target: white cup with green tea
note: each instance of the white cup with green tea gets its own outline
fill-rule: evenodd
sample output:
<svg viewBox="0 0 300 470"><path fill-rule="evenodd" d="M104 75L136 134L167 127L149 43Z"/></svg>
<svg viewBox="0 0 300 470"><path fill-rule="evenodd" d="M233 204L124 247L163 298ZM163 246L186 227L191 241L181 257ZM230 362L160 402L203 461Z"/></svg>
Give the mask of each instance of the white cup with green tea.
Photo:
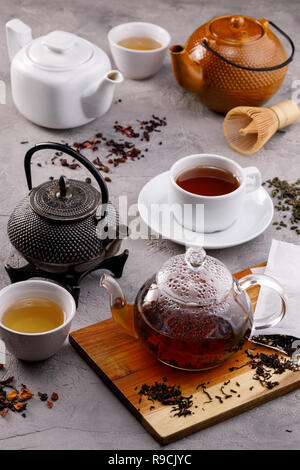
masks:
<svg viewBox="0 0 300 470"><path fill-rule="evenodd" d="M8 351L18 358L27 361L38 361L47 359L58 351L63 344L69 333L72 321L76 312L76 305L73 297L66 289L56 283L44 280L28 280L9 285L0 291L0 337L4 342Z"/></svg>
<svg viewBox="0 0 300 470"><path fill-rule="evenodd" d="M154 24L142 22L131 22L118 25L110 30L108 34L108 39L114 61L119 70L128 78L133 79L143 79L151 77L160 70L168 47L170 43L170 34L163 28Z"/></svg>

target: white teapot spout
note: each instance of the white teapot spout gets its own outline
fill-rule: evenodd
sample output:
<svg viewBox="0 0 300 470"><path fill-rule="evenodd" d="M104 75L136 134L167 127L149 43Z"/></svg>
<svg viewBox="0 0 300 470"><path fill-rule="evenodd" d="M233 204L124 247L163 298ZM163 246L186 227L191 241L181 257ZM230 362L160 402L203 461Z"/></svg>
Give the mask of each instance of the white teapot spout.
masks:
<svg viewBox="0 0 300 470"><path fill-rule="evenodd" d="M83 110L87 118L96 118L101 116L107 112L111 105L113 98L115 86L123 81L123 75L117 70L111 70L102 78L100 82L88 90L82 100Z"/></svg>
<svg viewBox="0 0 300 470"><path fill-rule="evenodd" d="M10 61L12 60L16 53L32 40L31 28L20 20L15 18L11 20L6 23L6 32L8 52Z"/></svg>

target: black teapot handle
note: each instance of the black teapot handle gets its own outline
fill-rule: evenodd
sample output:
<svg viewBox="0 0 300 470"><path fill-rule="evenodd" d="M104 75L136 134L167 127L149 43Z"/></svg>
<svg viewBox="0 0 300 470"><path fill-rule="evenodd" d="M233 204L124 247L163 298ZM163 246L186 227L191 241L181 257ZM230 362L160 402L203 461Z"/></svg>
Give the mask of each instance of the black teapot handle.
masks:
<svg viewBox="0 0 300 470"><path fill-rule="evenodd" d="M292 40L287 33L286 33L275 24L271 21L268 22L272 26L286 38L290 44L292 49L290 57L282 63L274 66L268 67L257 68L253 67L243 66L231 61L223 56L208 45L207 41L203 39L202 45L205 49L211 52L219 58L228 64L240 69L251 71L264 72L268 71L272 71L283 68L292 62L294 56L295 50L295 46Z"/></svg>
<svg viewBox="0 0 300 470"><path fill-rule="evenodd" d="M94 176L99 186L101 192L102 198L102 204L107 204L109 199L108 190L107 186L103 178L96 168L86 157L70 147L70 146L63 144L51 142L46 142L37 144L33 147L27 151L24 160L24 164L27 183L29 190L33 189L32 188L31 163L31 159L34 153L40 150L48 149L52 149L67 154L75 159L88 169L90 173Z"/></svg>

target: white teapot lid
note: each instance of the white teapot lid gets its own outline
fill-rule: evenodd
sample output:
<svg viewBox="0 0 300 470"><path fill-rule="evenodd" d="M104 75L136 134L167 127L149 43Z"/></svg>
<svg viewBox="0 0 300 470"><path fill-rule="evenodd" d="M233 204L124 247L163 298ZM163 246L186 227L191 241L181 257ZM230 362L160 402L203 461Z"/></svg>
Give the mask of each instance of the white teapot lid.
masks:
<svg viewBox="0 0 300 470"><path fill-rule="evenodd" d="M50 33L45 36L40 37L34 40L29 47L28 52L29 58L35 63L41 66L49 68L57 68L61 69L66 68L72 68L80 65L88 61L93 55L93 49L90 43L79 37L71 33L57 30Z"/></svg>

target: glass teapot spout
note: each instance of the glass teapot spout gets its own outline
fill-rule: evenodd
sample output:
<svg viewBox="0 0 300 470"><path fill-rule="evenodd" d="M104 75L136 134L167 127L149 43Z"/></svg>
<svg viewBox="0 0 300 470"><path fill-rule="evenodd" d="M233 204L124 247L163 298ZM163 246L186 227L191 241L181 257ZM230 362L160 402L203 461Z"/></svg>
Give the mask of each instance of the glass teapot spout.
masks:
<svg viewBox="0 0 300 470"><path fill-rule="evenodd" d="M120 326L121 326L126 333L138 339L138 336L134 324L134 305L130 304L127 304L124 294L119 284L114 277L106 273L103 273L100 279L100 286L106 289L110 295L110 302L113 320Z"/></svg>

